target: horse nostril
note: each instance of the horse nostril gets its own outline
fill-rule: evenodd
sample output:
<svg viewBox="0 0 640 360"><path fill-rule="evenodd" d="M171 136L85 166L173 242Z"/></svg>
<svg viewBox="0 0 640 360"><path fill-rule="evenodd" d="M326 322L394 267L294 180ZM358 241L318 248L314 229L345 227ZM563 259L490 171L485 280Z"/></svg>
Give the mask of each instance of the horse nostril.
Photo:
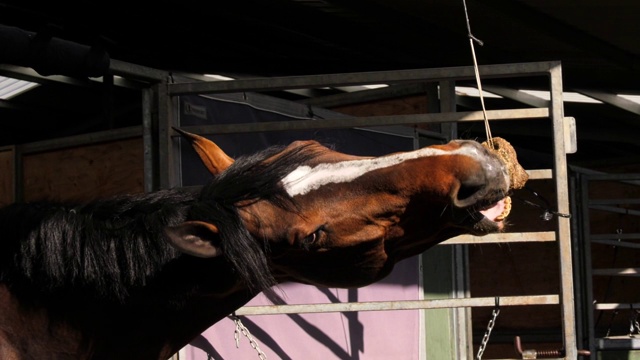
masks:
<svg viewBox="0 0 640 360"><path fill-rule="evenodd" d="M487 162L485 163L471 175L461 180L455 185L451 194L453 203L456 207L468 207L487 200L493 200L506 192L508 188L508 178L497 160L487 159Z"/></svg>
<svg viewBox="0 0 640 360"><path fill-rule="evenodd" d="M453 203L456 207L466 207L474 204L487 193L487 188L488 182L484 172L480 172L472 176L457 183L452 190L451 196Z"/></svg>
<svg viewBox="0 0 640 360"><path fill-rule="evenodd" d="M480 186L466 186L462 185L457 194L456 198L459 203L466 203L475 199L474 195L479 193L478 192L483 188Z"/></svg>

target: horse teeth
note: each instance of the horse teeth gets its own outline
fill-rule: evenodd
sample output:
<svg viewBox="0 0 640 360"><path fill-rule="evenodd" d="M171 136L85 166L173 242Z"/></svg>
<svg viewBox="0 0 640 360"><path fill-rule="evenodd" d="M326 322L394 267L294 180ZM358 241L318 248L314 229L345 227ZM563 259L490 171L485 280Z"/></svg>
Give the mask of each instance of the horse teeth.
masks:
<svg viewBox="0 0 640 360"><path fill-rule="evenodd" d="M504 208L501 214L496 217L494 221L501 221L505 219L509 214L511 210L512 204L511 198L508 195L504 200Z"/></svg>

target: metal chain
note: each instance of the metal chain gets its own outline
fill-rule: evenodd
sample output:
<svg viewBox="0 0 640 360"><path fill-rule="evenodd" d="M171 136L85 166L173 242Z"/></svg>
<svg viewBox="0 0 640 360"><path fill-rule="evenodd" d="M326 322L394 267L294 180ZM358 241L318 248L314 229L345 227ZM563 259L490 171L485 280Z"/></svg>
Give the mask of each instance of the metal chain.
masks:
<svg viewBox="0 0 640 360"><path fill-rule="evenodd" d="M228 316L233 320L236 326L234 333L234 338L236 343L236 347L239 348L240 334L244 335L249 341L250 345L253 349L257 351L258 358L262 360L266 360L267 358L266 354L260 349L258 344L249 331L244 325L241 321L239 317L235 315Z"/></svg>
<svg viewBox="0 0 640 360"><path fill-rule="evenodd" d="M500 313L499 300L500 299L496 298L496 306L492 312L492 318L489 320L488 325L480 345L478 351L476 358L477 360L481 360L484 352L486 348L491 333L495 324L497 317Z"/></svg>

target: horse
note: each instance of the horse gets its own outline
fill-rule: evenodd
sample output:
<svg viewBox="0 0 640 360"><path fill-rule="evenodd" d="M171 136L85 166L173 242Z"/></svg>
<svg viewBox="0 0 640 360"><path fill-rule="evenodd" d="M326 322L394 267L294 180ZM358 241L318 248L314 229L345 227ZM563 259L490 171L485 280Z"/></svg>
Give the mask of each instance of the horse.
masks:
<svg viewBox="0 0 640 360"><path fill-rule="evenodd" d="M208 183L198 187L165 189L147 193L121 195L83 203L41 201L11 204L0 209L0 360L52 359L107 359L166 360L209 327L231 314L261 292L274 291L281 282L295 282L319 286L349 288L362 287L383 279L399 260L416 255L441 242L461 234L483 235L505 230L512 180L502 159L477 141L462 140L376 157L363 157L338 152L311 140L300 140L234 159L206 137L174 129L189 142L212 176Z"/></svg>

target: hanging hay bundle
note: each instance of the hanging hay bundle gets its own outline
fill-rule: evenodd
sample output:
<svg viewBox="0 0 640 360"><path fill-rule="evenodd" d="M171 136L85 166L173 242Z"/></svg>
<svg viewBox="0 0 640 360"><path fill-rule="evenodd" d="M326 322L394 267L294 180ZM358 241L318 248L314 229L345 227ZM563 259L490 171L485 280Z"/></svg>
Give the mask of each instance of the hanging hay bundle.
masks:
<svg viewBox="0 0 640 360"><path fill-rule="evenodd" d="M511 181L511 189L519 189L523 188L529 177L525 170L518 162L516 152L509 142L502 138L498 137L494 137L492 140L493 149L487 140L481 144L499 156L500 160L506 165Z"/></svg>

